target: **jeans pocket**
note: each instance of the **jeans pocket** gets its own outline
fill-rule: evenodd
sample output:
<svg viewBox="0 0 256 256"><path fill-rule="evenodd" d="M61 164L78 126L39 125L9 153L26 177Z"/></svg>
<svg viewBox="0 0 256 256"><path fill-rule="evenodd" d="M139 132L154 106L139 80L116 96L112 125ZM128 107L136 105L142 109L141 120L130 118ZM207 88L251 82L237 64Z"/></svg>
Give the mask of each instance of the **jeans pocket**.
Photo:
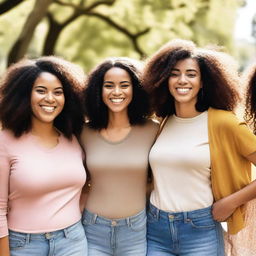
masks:
<svg viewBox="0 0 256 256"><path fill-rule="evenodd" d="M211 215L208 216L195 218L194 218L190 220L190 222L192 226L193 227L199 229L214 229L216 226L216 224Z"/></svg>
<svg viewBox="0 0 256 256"><path fill-rule="evenodd" d="M79 241L84 239L85 237L85 232L83 227L81 223L77 224L76 224L75 228L71 227L73 228L67 229L67 238L70 240L75 241Z"/></svg>
<svg viewBox="0 0 256 256"><path fill-rule="evenodd" d="M143 216L139 216L138 219L132 220L131 221L130 226L131 230L136 231L143 231L141 230L146 229L147 219L146 214Z"/></svg>
<svg viewBox="0 0 256 256"><path fill-rule="evenodd" d="M26 238L22 236L17 236L14 234L9 234L9 243L10 249L14 250L21 249L25 246L26 242Z"/></svg>

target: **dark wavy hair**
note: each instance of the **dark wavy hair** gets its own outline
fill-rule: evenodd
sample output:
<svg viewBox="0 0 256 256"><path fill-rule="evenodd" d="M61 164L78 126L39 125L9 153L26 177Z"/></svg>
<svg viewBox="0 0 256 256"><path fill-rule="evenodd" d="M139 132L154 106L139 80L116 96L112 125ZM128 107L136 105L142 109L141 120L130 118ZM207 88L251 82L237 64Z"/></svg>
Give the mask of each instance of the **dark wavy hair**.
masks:
<svg viewBox="0 0 256 256"><path fill-rule="evenodd" d="M91 128L99 130L107 127L108 123L108 109L103 101L102 96L102 91L105 73L109 70L114 67L120 68L124 70L130 75L132 83L133 89L133 96L131 101L128 107L128 113L129 121L131 125L141 124L144 123L149 113L149 108L148 95L144 90L141 85L141 80L140 63L130 58L121 57L119 58L111 58L107 59L96 67L88 76L87 84L86 88L84 92L85 100L85 107L86 115L89 121L89 125Z"/></svg>
<svg viewBox="0 0 256 256"><path fill-rule="evenodd" d="M159 117L164 117L170 115L175 114L174 98L170 93L168 87L168 80L172 70L178 61L191 58L196 60L200 68L202 84L202 88L200 89L195 107L197 111L202 112L206 110L210 107L225 110L233 110L240 98L236 89L238 82L238 75L235 61L227 54L211 49L207 49L197 48L193 42L191 41L177 39L171 41L158 50L147 62L144 70L142 83L144 87L150 94L151 106L153 112Z"/></svg>
<svg viewBox="0 0 256 256"><path fill-rule="evenodd" d="M48 57L43 57L33 60L24 59L9 67L3 77L0 83L0 118L3 129L8 129L12 131L16 137L20 137L22 134L30 131L32 126L31 92L36 79L37 79L42 72L49 72L59 79L63 87L65 102L63 110L54 120L54 126L64 134L64 136L70 139L73 134L77 136L80 134L84 120L82 111L83 107L81 94L85 78L84 74L79 67L58 57L50 56Z"/></svg>
<svg viewBox="0 0 256 256"><path fill-rule="evenodd" d="M245 116L244 116L247 123L252 127L254 134L256 134L256 64L252 64L245 73L244 76L246 88L246 92L245 96L246 101Z"/></svg>

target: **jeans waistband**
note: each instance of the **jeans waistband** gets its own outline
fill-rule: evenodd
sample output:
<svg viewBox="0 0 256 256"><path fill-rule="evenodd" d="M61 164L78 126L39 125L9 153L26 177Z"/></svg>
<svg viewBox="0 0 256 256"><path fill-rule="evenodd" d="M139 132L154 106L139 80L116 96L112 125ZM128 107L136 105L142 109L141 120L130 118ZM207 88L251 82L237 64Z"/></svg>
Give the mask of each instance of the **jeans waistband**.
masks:
<svg viewBox="0 0 256 256"><path fill-rule="evenodd" d="M149 204L149 208L148 210L157 218L161 217L164 218L171 218L174 220L181 220L192 219L209 216L212 216L212 206L196 210L183 212L178 212L164 211L159 209L150 203Z"/></svg>
<svg viewBox="0 0 256 256"><path fill-rule="evenodd" d="M68 235L71 231L82 225L80 219L79 222L77 222L66 228L59 230L50 232L42 233L26 233L9 230L9 234L10 236L13 235L17 237L24 238L28 241L32 239L39 240L48 240L54 238L64 237L68 237Z"/></svg>
<svg viewBox="0 0 256 256"><path fill-rule="evenodd" d="M124 218L116 219L110 219L100 216L85 209L83 215L83 219L86 219L87 223L93 224L97 223L109 226L121 226L128 225L128 227L131 223L144 218L146 217L146 209L144 209L137 214L135 215Z"/></svg>

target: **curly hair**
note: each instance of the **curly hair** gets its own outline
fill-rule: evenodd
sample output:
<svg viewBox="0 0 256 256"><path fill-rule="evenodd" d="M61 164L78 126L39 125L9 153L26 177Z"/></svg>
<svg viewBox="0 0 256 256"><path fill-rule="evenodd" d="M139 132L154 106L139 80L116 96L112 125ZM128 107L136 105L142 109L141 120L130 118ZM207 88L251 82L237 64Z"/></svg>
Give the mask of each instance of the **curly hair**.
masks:
<svg viewBox="0 0 256 256"><path fill-rule="evenodd" d="M178 61L190 58L196 60L199 66L201 74L202 86L197 97L196 110L202 112L206 110L210 107L225 110L233 110L240 98L236 89L239 80L236 63L232 57L225 53L217 51L216 49L199 48L191 41L177 39L169 42L161 48L147 61L144 69L142 82L143 86L148 92L150 94L151 106L153 112L159 117L164 117L170 115L175 114L174 98L170 93L168 87L168 80L172 70Z"/></svg>
<svg viewBox="0 0 256 256"><path fill-rule="evenodd" d="M130 75L132 83L133 89L133 95L132 100L128 107L128 113L129 121L131 125L140 124L144 123L149 114L149 105L148 96L146 92L142 87L141 82L141 71L140 62L129 58L121 57L119 58L109 58L97 66L88 76L87 84L86 88L84 92L85 103L85 107L86 115L89 121L89 126L93 129L99 130L107 127L108 123L108 109L103 101L102 96L102 91L105 73L109 70L114 67L120 68L124 70Z"/></svg>
<svg viewBox="0 0 256 256"><path fill-rule="evenodd" d="M34 60L24 59L9 67L0 82L0 121L1 119L3 129L8 129L12 131L16 137L20 137L22 134L30 131L32 126L31 91L36 80L42 72L49 72L58 78L63 87L65 102L63 110L54 120L54 126L64 134L64 136L70 139L73 134L77 136L80 134L84 120L83 113L82 94L82 89L85 80L85 76L82 70L77 66L67 61L55 56L50 56L46 57L42 57Z"/></svg>
<svg viewBox="0 0 256 256"><path fill-rule="evenodd" d="M244 117L247 123L252 127L254 134L256 134L256 63L252 65L244 72L243 78L244 76L244 81L246 86L245 101L245 105L246 105L245 109L245 113Z"/></svg>

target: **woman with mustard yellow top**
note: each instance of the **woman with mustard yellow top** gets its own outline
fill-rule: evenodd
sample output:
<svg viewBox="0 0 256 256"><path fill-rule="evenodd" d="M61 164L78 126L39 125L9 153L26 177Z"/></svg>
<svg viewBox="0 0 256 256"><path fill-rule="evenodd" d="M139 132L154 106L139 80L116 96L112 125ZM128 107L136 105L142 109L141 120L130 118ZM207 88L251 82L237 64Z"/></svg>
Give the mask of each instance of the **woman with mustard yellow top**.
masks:
<svg viewBox="0 0 256 256"><path fill-rule="evenodd" d="M148 214L147 237L148 247L147 256L171 255L180 256L186 255L201 256L224 256L222 229L219 222L215 221L212 215L212 206L214 202L237 191L250 183L250 161L256 163L256 138L244 124L240 124L232 112L239 98L235 88L238 78L232 58L226 54L214 50L197 48L191 41L179 40L173 40L165 45L148 60L144 73L144 86L151 95L153 109L158 117L165 118L163 128L161 133L151 150L149 158L154 178L154 189L151 194ZM233 209L229 204L230 210L227 215L223 214L221 209L214 208L216 220L222 220L228 217L229 232L236 233L243 227L243 209L238 202ZM237 201L243 203L255 196L252 192L249 196L244 196L244 201L238 196Z"/></svg>

